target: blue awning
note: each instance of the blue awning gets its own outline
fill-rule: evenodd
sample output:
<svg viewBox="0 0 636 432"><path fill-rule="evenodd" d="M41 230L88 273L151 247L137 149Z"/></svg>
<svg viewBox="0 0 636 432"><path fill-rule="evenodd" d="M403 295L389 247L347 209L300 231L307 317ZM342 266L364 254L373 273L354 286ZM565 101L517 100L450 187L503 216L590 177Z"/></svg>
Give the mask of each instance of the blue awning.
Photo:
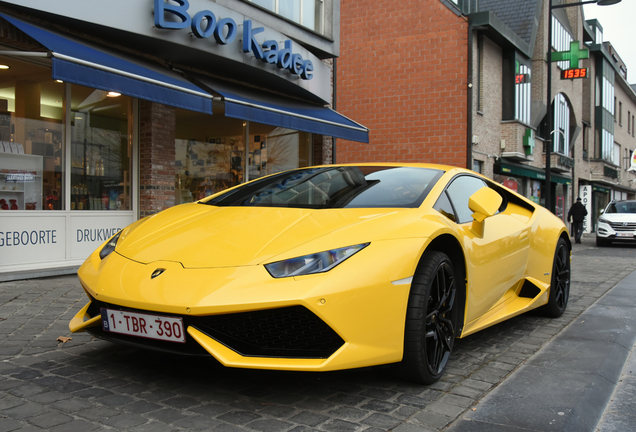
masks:
<svg viewBox="0 0 636 432"><path fill-rule="evenodd" d="M134 58L121 53L94 46L75 40L68 36L59 34L0 13L3 18L47 48L52 58L52 78L72 83L107 91L116 91L129 96L208 114L212 114L212 96L174 72L160 65Z"/></svg>
<svg viewBox="0 0 636 432"><path fill-rule="evenodd" d="M358 123L327 107L312 104L302 101L276 95L218 80L197 75L192 77L194 82L198 83L200 87L221 95L225 104L225 116L281 127L367 143L369 142L369 129Z"/></svg>

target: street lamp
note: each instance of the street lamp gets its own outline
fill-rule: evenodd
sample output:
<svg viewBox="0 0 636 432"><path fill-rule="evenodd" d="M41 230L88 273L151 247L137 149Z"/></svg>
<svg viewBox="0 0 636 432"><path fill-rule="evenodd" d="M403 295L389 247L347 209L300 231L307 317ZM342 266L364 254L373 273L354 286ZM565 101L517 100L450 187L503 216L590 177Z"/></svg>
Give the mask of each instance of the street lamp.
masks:
<svg viewBox="0 0 636 432"><path fill-rule="evenodd" d="M593 0L553 5L552 0L548 0L549 9L548 18L548 44L547 61L548 65L547 76L547 110L546 129L547 129L546 146L545 206L554 213L555 209L551 197L551 165L553 117L551 84L552 80L552 62L551 58L552 48L552 10L557 9L584 5L587 4L596 4L600 6L607 6L619 3L622 0Z"/></svg>

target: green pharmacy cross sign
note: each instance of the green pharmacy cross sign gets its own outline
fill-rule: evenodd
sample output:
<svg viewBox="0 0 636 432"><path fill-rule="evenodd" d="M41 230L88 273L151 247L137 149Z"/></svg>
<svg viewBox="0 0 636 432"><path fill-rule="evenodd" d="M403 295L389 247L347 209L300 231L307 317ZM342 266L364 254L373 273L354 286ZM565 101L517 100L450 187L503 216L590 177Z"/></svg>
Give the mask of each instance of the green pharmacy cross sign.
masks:
<svg viewBox="0 0 636 432"><path fill-rule="evenodd" d="M551 61L569 61L569 69L563 70L561 75L562 79L584 78L587 77L587 68L579 68L579 62L580 60L589 58L589 49L580 49L579 41L572 41L570 44L570 51L556 52L551 53Z"/></svg>
<svg viewBox="0 0 636 432"><path fill-rule="evenodd" d="M562 52L553 52L551 56L552 61L570 61L570 68L579 68L579 60L589 58L589 49L579 49L579 41L572 41L570 44L570 50Z"/></svg>

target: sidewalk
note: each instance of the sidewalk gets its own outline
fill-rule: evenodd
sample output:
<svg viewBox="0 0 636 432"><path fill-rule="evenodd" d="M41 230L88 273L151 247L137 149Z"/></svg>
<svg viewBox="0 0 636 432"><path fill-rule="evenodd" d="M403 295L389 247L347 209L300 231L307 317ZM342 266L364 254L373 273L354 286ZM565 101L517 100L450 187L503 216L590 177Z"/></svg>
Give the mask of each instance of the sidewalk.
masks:
<svg viewBox="0 0 636 432"><path fill-rule="evenodd" d="M636 275L635 270L579 316L565 329L528 360L501 384L453 424L448 432L549 431L567 431L578 432L598 430L604 432L634 430L636 423L636 387L634 346L636 341Z"/></svg>

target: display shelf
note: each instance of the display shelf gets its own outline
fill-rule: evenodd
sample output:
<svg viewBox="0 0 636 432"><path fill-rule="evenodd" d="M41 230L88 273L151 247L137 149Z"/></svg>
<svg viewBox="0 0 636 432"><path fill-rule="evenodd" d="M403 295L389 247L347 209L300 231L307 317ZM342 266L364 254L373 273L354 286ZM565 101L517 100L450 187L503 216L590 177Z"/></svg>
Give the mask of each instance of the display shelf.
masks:
<svg viewBox="0 0 636 432"><path fill-rule="evenodd" d="M8 153L0 153L0 200L4 200L9 203L11 199L16 201L17 210L42 210L42 183L43 157L39 155Z"/></svg>

